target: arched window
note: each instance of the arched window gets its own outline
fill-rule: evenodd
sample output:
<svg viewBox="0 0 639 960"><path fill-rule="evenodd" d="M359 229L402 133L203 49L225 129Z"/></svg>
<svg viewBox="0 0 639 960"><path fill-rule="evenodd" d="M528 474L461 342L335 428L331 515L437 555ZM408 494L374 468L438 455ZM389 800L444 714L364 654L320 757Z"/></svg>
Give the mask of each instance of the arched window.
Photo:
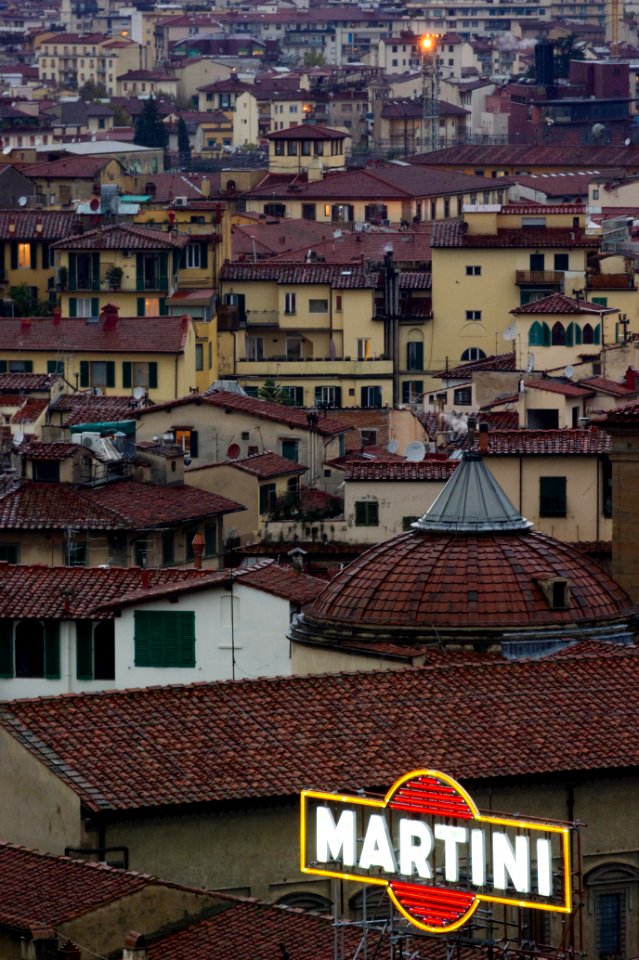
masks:
<svg viewBox="0 0 639 960"><path fill-rule="evenodd" d="M601 325L597 324L594 328L593 335L593 343L597 345L601 343Z"/></svg>
<svg viewBox="0 0 639 960"><path fill-rule="evenodd" d="M552 345L566 345L566 331L562 323L558 321L552 326L552 335L551 339Z"/></svg>
<svg viewBox="0 0 639 960"><path fill-rule="evenodd" d="M583 344L590 344L594 343L594 333L592 325L587 322L583 327L582 333L583 335Z"/></svg>
<svg viewBox="0 0 639 960"><path fill-rule="evenodd" d="M580 326L574 322L568 324L566 332L566 346L571 347L575 345L580 345L582 342L582 332Z"/></svg>
<svg viewBox="0 0 639 960"><path fill-rule="evenodd" d="M406 347L407 351L406 362L406 369L409 371L422 371L424 368L424 355L423 332L417 329L409 330Z"/></svg>
<svg viewBox="0 0 639 960"><path fill-rule="evenodd" d="M475 361L480 360L485 358L486 356L485 352L481 348L475 347L470 347L463 351L460 360L463 361Z"/></svg>
<svg viewBox="0 0 639 960"><path fill-rule="evenodd" d="M544 322L534 321L529 330L529 345L534 346L549 346L551 341L550 329L547 323Z"/></svg>
<svg viewBox="0 0 639 960"><path fill-rule="evenodd" d="M323 914L327 914L331 913L332 907L332 902L326 897L311 892L299 891L283 895L275 902L279 905L282 905L290 907Z"/></svg>
<svg viewBox="0 0 639 960"><path fill-rule="evenodd" d="M585 876L588 914L592 919L593 946L590 955L597 960L620 960L625 957L630 946L628 936L629 924L633 915L630 911L636 897L639 880L639 870L634 866L623 863L611 863L598 866Z"/></svg>

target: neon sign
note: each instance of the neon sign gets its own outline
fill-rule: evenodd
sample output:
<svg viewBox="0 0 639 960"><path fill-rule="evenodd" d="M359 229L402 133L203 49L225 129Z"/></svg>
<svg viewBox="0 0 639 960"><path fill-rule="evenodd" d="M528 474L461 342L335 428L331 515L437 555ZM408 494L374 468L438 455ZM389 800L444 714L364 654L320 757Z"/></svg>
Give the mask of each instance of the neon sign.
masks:
<svg viewBox="0 0 639 960"><path fill-rule="evenodd" d="M555 822L482 814L462 786L446 774L431 770L415 770L396 781L383 799L306 790L301 794L301 872L385 887L397 910L414 925L433 934L454 931L468 921L482 901L562 913L571 912L570 827Z"/></svg>

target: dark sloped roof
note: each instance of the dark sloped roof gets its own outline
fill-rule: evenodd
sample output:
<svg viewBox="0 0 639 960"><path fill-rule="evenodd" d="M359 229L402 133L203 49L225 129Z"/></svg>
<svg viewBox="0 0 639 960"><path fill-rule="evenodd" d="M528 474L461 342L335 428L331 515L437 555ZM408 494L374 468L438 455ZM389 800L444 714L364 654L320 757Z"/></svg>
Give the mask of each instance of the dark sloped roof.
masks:
<svg viewBox="0 0 639 960"><path fill-rule="evenodd" d="M189 236L175 236L173 233L131 224L118 224L103 227L64 239L53 245L57 249L81 250L94 249L101 250L105 249L120 250L124 249L145 250L170 249L181 248L185 246L189 240Z"/></svg>
<svg viewBox="0 0 639 960"><path fill-rule="evenodd" d="M226 461L224 465L228 465L254 475L260 479L268 479L280 476L305 472L307 467L270 451L263 452L235 460Z"/></svg>
<svg viewBox="0 0 639 960"><path fill-rule="evenodd" d="M317 264L286 263L269 261L265 263L225 263L220 271L220 279L226 281L250 281L273 280L281 284L329 284L335 289L375 289L377 281L377 274L369 272L353 264L345 267Z"/></svg>
<svg viewBox="0 0 639 960"><path fill-rule="evenodd" d="M553 314L593 314L598 315L615 312L612 308L607 309L600 304L592 303L587 301L569 297L560 293L555 293L516 308L509 312L514 315Z"/></svg>
<svg viewBox="0 0 639 960"><path fill-rule="evenodd" d="M555 247L594 248L599 247L599 238L573 231L569 228L558 227L498 229L495 234L472 234L464 231L464 224L458 221L445 221L434 224L431 244L432 248L503 248L507 247L528 248L551 248Z"/></svg>
<svg viewBox="0 0 639 960"><path fill-rule="evenodd" d="M39 236L46 240L56 240L74 233L78 228L78 219L75 212L19 210L15 211L0 211L0 239L32 240ZM43 225L41 234L36 229L37 224ZM11 223L14 227L13 232L9 228Z"/></svg>
<svg viewBox="0 0 639 960"><path fill-rule="evenodd" d="M570 429L560 430L545 430L511 429L489 431L487 454L498 455L596 455L609 452L612 438L603 430L591 428L587 430ZM476 437L476 447L480 441Z"/></svg>
<svg viewBox="0 0 639 960"><path fill-rule="evenodd" d="M630 649L614 656L512 662L444 660L440 665L408 670L235 681L15 701L2 706L0 723L27 749L81 798L89 810L127 810L261 797L292 796L304 788L356 790L390 786L401 771L428 766L445 770L462 781L568 771L634 767L639 763L639 749L634 731L639 704L639 652ZM509 617L509 597L504 597L504 616Z"/></svg>
<svg viewBox="0 0 639 960"><path fill-rule="evenodd" d="M292 139L301 140L343 140L350 137L350 134L344 131L338 130L315 124L302 124L266 134L266 138L270 140L288 140ZM256 96L260 93L259 88L254 87L252 92L255 92Z"/></svg>
<svg viewBox="0 0 639 960"><path fill-rule="evenodd" d="M398 461L394 462L352 462L347 464L345 478L354 481L364 480L385 481L447 481L458 465L457 461L435 460L426 460L421 462Z"/></svg>
<svg viewBox="0 0 639 960"><path fill-rule="evenodd" d="M50 409L51 414L60 412L62 423L67 426L91 422L112 421L131 419L133 410L138 408L131 395L119 396L96 396L91 393L62 394Z"/></svg>
<svg viewBox="0 0 639 960"><path fill-rule="evenodd" d="M165 316L146 319L142 324L139 318L120 318L116 326L105 330L104 324L89 324L82 318L64 318L57 324L53 318L25 318L0 317L0 350L7 352L47 351L56 356L63 352L118 353L166 353L177 354L183 351L191 322L188 317Z"/></svg>

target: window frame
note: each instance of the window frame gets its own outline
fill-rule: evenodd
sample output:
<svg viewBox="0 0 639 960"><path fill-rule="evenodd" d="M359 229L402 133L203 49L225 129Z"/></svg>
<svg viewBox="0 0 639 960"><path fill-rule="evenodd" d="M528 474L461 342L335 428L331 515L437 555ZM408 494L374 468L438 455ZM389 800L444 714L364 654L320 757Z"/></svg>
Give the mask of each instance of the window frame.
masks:
<svg viewBox="0 0 639 960"><path fill-rule="evenodd" d="M563 518L567 517L567 476L552 475L554 476L539 476L539 517Z"/></svg>
<svg viewBox="0 0 639 960"><path fill-rule="evenodd" d="M196 643L195 611L144 610L134 610L134 664L136 668L148 668L171 669L193 668L197 665L195 651Z"/></svg>
<svg viewBox="0 0 639 960"><path fill-rule="evenodd" d="M360 500L354 502L354 526L379 526L379 502L376 500Z"/></svg>

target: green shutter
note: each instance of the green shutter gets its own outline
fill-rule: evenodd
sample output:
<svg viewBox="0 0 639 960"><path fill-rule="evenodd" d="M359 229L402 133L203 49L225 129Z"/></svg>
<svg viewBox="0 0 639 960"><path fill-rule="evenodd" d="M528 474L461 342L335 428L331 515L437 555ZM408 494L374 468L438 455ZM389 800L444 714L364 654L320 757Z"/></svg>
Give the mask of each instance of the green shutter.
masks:
<svg viewBox="0 0 639 960"><path fill-rule="evenodd" d="M159 316L167 316L169 313L167 301L166 297L160 297L159 300Z"/></svg>
<svg viewBox="0 0 639 960"><path fill-rule="evenodd" d="M89 361L85 360L80 360L80 387L90 387L90 375Z"/></svg>
<svg viewBox="0 0 639 960"><path fill-rule="evenodd" d="M10 245L10 265L12 270L18 269L18 249L16 241L12 241Z"/></svg>
<svg viewBox="0 0 639 960"><path fill-rule="evenodd" d="M164 291L168 290L168 253L163 253L159 255L159 267L160 289Z"/></svg>
<svg viewBox="0 0 639 960"><path fill-rule="evenodd" d="M195 613L191 612L169 612L157 613L164 619L165 627L165 667L195 667Z"/></svg>
<svg viewBox="0 0 639 960"><path fill-rule="evenodd" d="M60 674L59 622L55 621L45 621L45 627L44 674L46 679L60 679Z"/></svg>
<svg viewBox="0 0 639 960"><path fill-rule="evenodd" d="M140 253L136 253L136 287L139 291L145 289L144 284L144 255Z"/></svg>
<svg viewBox="0 0 639 960"><path fill-rule="evenodd" d="M82 680L93 680L93 652L92 621L76 621L76 671L77 679Z"/></svg>
<svg viewBox="0 0 639 960"><path fill-rule="evenodd" d="M13 622L10 620L0 620L0 677L5 678L9 678L14 676L13 641Z"/></svg>
<svg viewBox="0 0 639 960"><path fill-rule="evenodd" d="M5 360L0 360L0 373L6 373L7 371L7 361Z"/></svg>
<svg viewBox="0 0 639 960"><path fill-rule="evenodd" d="M194 430L190 430L190 442L189 453L192 458L198 458L198 432Z"/></svg>
<svg viewBox="0 0 639 960"><path fill-rule="evenodd" d="M137 297L137 317L145 317L145 297Z"/></svg>
<svg viewBox="0 0 639 960"><path fill-rule="evenodd" d="M195 612L151 611L134 611L135 627L135 665L154 667L195 667Z"/></svg>
<svg viewBox="0 0 639 960"><path fill-rule="evenodd" d="M204 529L205 549L205 556L213 556L216 552L216 526L213 524L207 524Z"/></svg>
<svg viewBox="0 0 639 960"><path fill-rule="evenodd" d="M132 363L128 361L124 361L122 364L122 384L123 388L131 388L132 384Z"/></svg>
<svg viewBox="0 0 639 960"><path fill-rule="evenodd" d="M73 318L77 317L77 301L75 297L69 297L69 317Z"/></svg>
<svg viewBox="0 0 639 960"><path fill-rule="evenodd" d="M158 384L158 367L157 362L149 362L148 367L148 372L149 388L153 389L157 388Z"/></svg>
<svg viewBox="0 0 639 960"><path fill-rule="evenodd" d="M31 269L36 270L38 269L38 244L33 241L30 245L31 265Z"/></svg>
<svg viewBox="0 0 639 960"><path fill-rule="evenodd" d="M91 255L91 289L96 290L100 289L100 252L93 252Z"/></svg>
<svg viewBox="0 0 639 960"><path fill-rule="evenodd" d="M69 253L68 258L68 287L71 292L77 290L77 255L74 253Z"/></svg>
<svg viewBox="0 0 639 960"><path fill-rule="evenodd" d="M106 387L115 387L115 361L106 361Z"/></svg>
<svg viewBox="0 0 639 960"><path fill-rule="evenodd" d="M48 243L42 242L40 246L42 253L42 269L50 269L52 265L50 259L50 249Z"/></svg>
<svg viewBox="0 0 639 960"><path fill-rule="evenodd" d="M98 297L91 297L91 317L94 318L99 317L100 314L99 299Z"/></svg>
<svg viewBox="0 0 639 960"><path fill-rule="evenodd" d="M201 246L201 269L208 269L208 245L206 241L202 241Z"/></svg>
<svg viewBox="0 0 639 960"><path fill-rule="evenodd" d="M135 610L134 615L134 658L135 666L160 666L161 663L153 662L153 651L156 646L153 642L154 637L153 622L153 616L148 612Z"/></svg>

